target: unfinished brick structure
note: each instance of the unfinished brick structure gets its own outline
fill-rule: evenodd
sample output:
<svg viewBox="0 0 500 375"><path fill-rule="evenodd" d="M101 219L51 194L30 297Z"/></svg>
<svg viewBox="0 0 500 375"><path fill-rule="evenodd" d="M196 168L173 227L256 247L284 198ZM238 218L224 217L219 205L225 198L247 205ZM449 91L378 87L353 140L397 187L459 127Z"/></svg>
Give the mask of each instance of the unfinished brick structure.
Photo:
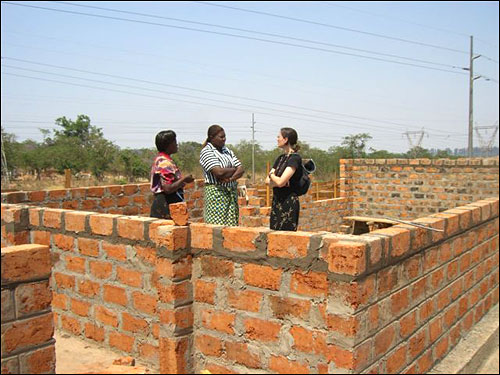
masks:
<svg viewBox="0 0 500 375"><path fill-rule="evenodd" d="M280 232L261 227L224 227L191 222L187 225L175 225L174 221L2 203L2 244L35 243L50 246L55 261L52 280L54 321L64 331L102 344L127 354L147 359L164 373L199 372L204 369L220 373L262 371L272 373L372 373L425 372L441 359L498 300L498 182L496 193L468 202L449 201L450 210L413 220L445 231L436 233L403 224L357 236L325 232ZM360 161L343 161L343 212L350 213L359 202L354 190L367 176L353 173ZM392 161L375 160L374 165L391 165ZM258 207L259 217L263 221L266 209ZM10 201L8 194L2 194L2 202ZM405 183L410 186L414 180L410 178Z"/></svg>

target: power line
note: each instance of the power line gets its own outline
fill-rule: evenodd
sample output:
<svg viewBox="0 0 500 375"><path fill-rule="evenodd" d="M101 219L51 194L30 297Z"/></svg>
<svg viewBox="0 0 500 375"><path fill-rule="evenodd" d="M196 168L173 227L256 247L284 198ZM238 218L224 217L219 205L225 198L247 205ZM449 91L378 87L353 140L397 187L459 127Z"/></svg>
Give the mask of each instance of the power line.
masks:
<svg viewBox="0 0 500 375"><path fill-rule="evenodd" d="M346 49L354 51L369 53L388 57L392 57L401 59L451 68L457 68L456 66L425 60L385 53L350 47L341 45L294 37L287 35L263 32L240 28L232 27L209 23L193 21L183 19L161 16L143 13L107 8L73 3L61 1L50 1L53 3L69 5L80 7L102 10L113 12L129 14L162 19L171 20L187 23L225 29L250 33L255 34L275 37L297 41Z"/></svg>
<svg viewBox="0 0 500 375"><path fill-rule="evenodd" d="M356 54L315 47L291 43L276 41L260 38L250 37L241 35L212 31L187 27L170 25L161 23L152 22L128 19L124 18L93 14L88 13L57 9L30 5L13 3L4 1L2 4L6 4L18 6L52 11L71 14L83 15L93 17L109 19L143 24L186 30L213 34L257 41L300 48L325 52L330 53L362 58L377 61L394 63L400 65L411 66L430 70L441 71L454 74L465 75L462 72L449 70L410 63L403 62Z"/></svg>
<svg viewBox="0 0 500 375"><path fill-rule="evenodd" d="M211 6L225 8L251 13L263 15L295 21L305 23L331 28L338 29L346 31L354 32L377 37L394 40L424 46L461 53L467 54L468 52L431 44L415 41L409 40L407 39L380 34L349 28L308 20L292 17L285 16L272 13L252 10L231 6L206 2L202 1L193 1L193 2Z"/></svg>
<svg viewBox="0 0 500 375"><path fill-rule="evenodd" d="M195 89L183 86L169 84L156 82L117 75L102 73L56 65L41 63L29 60L20 59L3 56L4 59L12 60L22 62L26 62L32 64L57 68L103 76L128 80L161 86L165 86L183 89L185 90L217 95L231 98L247 100L268 104L288 107L315 112L358 119L391 124L406 127L409 125L388 121L383 121L370 118L335 112L321 110L271 101L262 100L248 97L232 95L206 90Z"/></svg>

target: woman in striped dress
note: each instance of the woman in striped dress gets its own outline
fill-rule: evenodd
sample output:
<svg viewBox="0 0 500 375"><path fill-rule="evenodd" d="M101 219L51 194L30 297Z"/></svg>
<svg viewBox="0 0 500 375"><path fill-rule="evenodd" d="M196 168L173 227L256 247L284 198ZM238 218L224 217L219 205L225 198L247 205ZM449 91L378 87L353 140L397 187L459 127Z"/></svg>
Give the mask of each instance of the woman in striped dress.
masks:
<svg viewBox="0 0 500 375"><path fill-rule="evenodd" d="M237 179L241 177L244 172L241 163L231 150L225 146L226 138L224 129L218 125L211 125L208 130L208 137L204 144L200 154L200 164L202 168L205 179L204 202L204 219L205 223L231 226L238 226L239 212L237 197Z"/></svg>

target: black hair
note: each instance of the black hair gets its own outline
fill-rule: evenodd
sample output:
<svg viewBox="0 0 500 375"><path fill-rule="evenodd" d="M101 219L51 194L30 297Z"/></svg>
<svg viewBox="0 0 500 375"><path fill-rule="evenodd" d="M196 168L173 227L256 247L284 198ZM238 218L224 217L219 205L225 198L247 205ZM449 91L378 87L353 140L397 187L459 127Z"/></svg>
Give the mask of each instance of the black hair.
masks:
<svg viewBox="0 0 500 375"><path fill-rule="evenodd" d="M298 143L298 135L296 131L292 128L285 127L280 129L281 134L283 138L287 138L288 139L288 143L292 149L296 152L299 151L300 147L297 143Z"/></svg>
<svg viewBox="0 0 500 375"><path fill-rule="evenodd" d="M207 138L203 144L202 147L205 147L210 140L216 136L220 131L224 131L224 130L220 125L214 124L209 127L207 133Z"/></svg>
<svg viewBox="0 0 500 375"><path fill-rule="evenodd" d="M157 134L155 139L155 143L158 151L161 152L166 152L169 145L176 140L176 133L172 130L165 130L167 131L162 131Z"/></svg>

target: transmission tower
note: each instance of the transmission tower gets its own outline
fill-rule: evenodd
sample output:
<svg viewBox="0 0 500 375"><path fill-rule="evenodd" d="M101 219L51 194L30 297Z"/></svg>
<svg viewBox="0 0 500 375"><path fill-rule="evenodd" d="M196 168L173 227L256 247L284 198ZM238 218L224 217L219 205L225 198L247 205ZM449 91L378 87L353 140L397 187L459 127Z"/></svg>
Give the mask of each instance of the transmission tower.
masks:
<svg viewBox="0 0 500 375"><path fill-rule="evenodd" d="M481 151L481 156L490 156L493 146L495 142L499 127L498 126L498 120L494 125L490 126L485 126L475 127L476 134L478 139ZM488 135L489 132L489 137Z"/></svg>
<svg viewBox="0 0 500 375"><path fill-rule="evenodd" d="M421 131L407 131L402 135L407 137L409 144L409 149L413 149L417 147L421 147L422 142L423 138L427 133L423 128Z"/></svg>

